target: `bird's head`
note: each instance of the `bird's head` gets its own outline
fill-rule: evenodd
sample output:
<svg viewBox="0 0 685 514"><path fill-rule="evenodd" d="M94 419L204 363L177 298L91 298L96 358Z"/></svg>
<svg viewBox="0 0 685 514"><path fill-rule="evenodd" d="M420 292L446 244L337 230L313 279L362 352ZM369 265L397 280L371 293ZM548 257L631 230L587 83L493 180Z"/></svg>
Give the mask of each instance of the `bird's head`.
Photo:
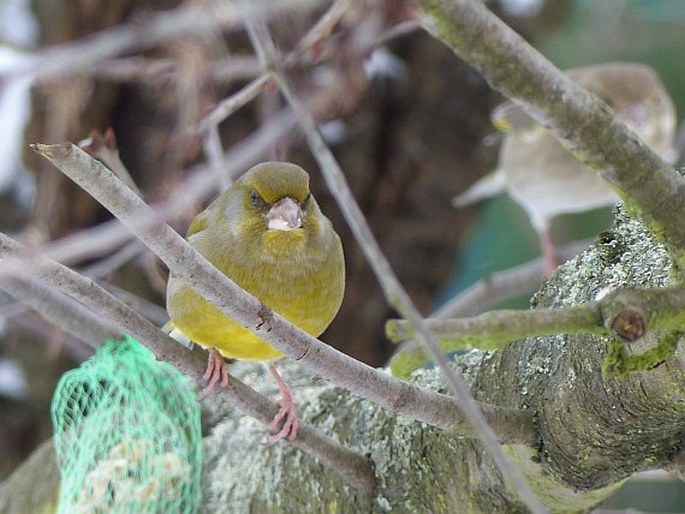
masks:
<svg viewBox="0 0 685 514"><path fill-rule="evenodd" d="M282 162L265 162L253 167L238 181L245 197L244 206L246 210L258 215L262 226L266 225L267 230L283 231L288 232L305 228L311 213L317 208L309 190L309 176L303 169L294 164Z"/></svg>

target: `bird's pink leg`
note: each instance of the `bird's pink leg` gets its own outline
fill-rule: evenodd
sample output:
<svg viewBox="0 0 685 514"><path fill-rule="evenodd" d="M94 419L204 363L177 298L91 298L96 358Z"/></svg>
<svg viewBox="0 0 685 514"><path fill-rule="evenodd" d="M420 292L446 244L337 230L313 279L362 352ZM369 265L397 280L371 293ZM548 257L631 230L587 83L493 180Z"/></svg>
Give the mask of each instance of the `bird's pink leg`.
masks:
<svg viewBox="0 0 685 514"><path fill-rule="evenodd" d="M222 388L226 387L228 384L228 376L227 365L222 355L214 348L210 348L209 353L207 367L202 379L208 383L202 392L203 397L209 396L214 390L215 387L219 382Z"/></svg>
<svg viewBox="0 0 685 514"><path fill-rule="evenodd" d="M550 279L559 264L556 259L555 253L555 249L551 240L549 229L548 227L538 231L538 234L544 260L545 276Z"/></svg>
<svg viewBox="0 0 685 514"><path fill-rule="evenodd" d="M271 435L268 439L268 444L274 444L282 439L287 438L292 441L296 438L299 426L299 420L297 416L295 402L291 392L274 366L269 363L268 368L270 373L276 382L283 396L282 400L279 402L281 406L278 412L267 428L271 431L275 430L279 425L281 420L285 419L281 429L278 433Z"/></svg>

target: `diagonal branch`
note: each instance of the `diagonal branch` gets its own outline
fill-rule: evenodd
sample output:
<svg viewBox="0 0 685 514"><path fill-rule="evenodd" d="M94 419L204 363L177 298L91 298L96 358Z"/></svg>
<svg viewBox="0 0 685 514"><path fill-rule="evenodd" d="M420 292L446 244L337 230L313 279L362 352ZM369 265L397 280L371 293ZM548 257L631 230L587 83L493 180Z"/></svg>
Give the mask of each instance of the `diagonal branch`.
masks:
<svg viewBox="0 0 685 514"><path fill-rule="evenodd" d="M101 319L88 308L65 294L46 285L42 280L23 272L19 272L4 278L0 283L0 288L21 303L31 308L46 320L70 333L94 348L99 347L105 340L116 337L118 333L116 325L109 320Z"/></svg>
<svg viewBox="0 0 685 514"><path fill-rule="evenodd" d="M39 256L30 261L31 275L14 274L0 278L0 287L22 302L30 306L42 316L95 347L123 332L127 332L153 351L158 358L172 364L195 381L200 381L205 368L204 359L200 351L192 352L184 348L143 317L116 299L93 281L45 257ZM339 473L360 490L369 491L374 488L375 477L367 459L343 446L309 426L301 425L297 440L288 444L293 444ZM220 392L231 405L265 424L270 423L279 408L268 399L234 377L229 376L229 385ZM11 268L19 263L15 260L27 249L4 234L0 234L0 261ZM21 261L21 268L27 270L26 261Z"/></svg>
<svg viewBox="0 0 685 514"><path fill-rule="evenodd" d="M131 231L125 227L117 220L111 220L89 229L85 229L45 245L31 248L30 252L40 253L65 264L69 264L100 256L119 248L131 239ZM205 198L216 189L218 177L212 170L211 165L203 164L190 170L192 174L168 199L154 206L154 216L149 216L151 210L146 206L146 212L130 212L131 224L140 231L163 220L173 219L199 199ZM262 158L268 145L275 138L279 138L293 130L295 123L292 113L284 111L271 120L268 126L263 126L256 130L252 134L235 145L224 155L225 175L234 176ZM7 273L6 269L0 268L0 276Z"/></svg>
<svg viewBox="0 0 685 514"><path fill-rule="evenodd" d="M412 384L394 379L383 372L372 368L338 351L307 334L264 305L256 298L243 290L215 268L169 226L161 222L154 212L103 165L71 143L54 145L33 145L34 149L49 160L114 214L165 262L174 273L224 312L291 359L297 360L304 368L381 406L448 431L463 434L473 434L462 412L462 405L453 397L424 390ZM530 413L514 409L476 403L487 420L498 429L497 441L533 445L537 437ZM140 216L158 221L144 224L140 223ZM12 271L8 264L2 269Z"/></svg>
<svg viewBox="0 0 685 514"><path fill-rule="evenodd" d="M507 343L526 337L564 333L592 333L600 335L607 335L611 332L601 324L601 318L596 309L588 305L575 307L549 309L492 311L470 318L448 319L429 318L424 321L434 336L439 340L440 349L447 353L475 348L486 350L503 348ZM427 362L432 357L419 342L415 340L416 332L412 324L404 320L389 320L385 326L387 338L396 343L410 341L393 357L390 365L393 375L406 377Z"/></svg>
<svg viewBox="0 0 685 514"><path fill-rule="evenodd" d="M453 394L458 400L468 422L483 441L511 487L534 513L546 512L546 509L499 446L496 434L490 426L461 376L449 364L445 355L423 321L419 312L402 286L381 250L348 186L341 169L317 129L315 121L302 102L294 93L282 71L274 68L273 72L282 92L297 116L311 150L320 167L329 189L334 196L364 254L380 283L388 302L412 323L443 373ZM248 17L246 27L256 51L265 67L276 67L277 56L266 25L256 22Z"/></svg>
<svg viewBox="0 0 685 514"><path fill-rule="evenodd" d="M539 287L543 279L545 266L543 256L512 268L492 273L454 296L443 305L430 315L431 317L444 319L448 318L474 316L503 301L520 294L533 292ZM589 246L592 240L585 240L571 243L555 251L556 262L566 262L580 253Z"/></svg>
<svg viewBox="0 0 685 514"><path fill-rule="evenodd" d="M483 2L472 0L416 0L421 24L432 34L480 72L491 86L518 103L539 123L548 128L578 159L597 172L615 189L624 202L629 213L639 218L666 246L679 274L685 272L685 220L680 214L685 207L685 181L631 131L615 118L612 110L602 101L569 79L523 39L487 9Z"/></svg>
<svg viewBox="0 0 685 514"><path fill-rule="evenodd" d="M266 74L262 74L251 82L237 93L220 102L212 111L193 127L193 131L197 133L203 133L213 126L216 126L240 108L248 103L258 95L264 88L268 82L270 77Z"/></svg>
<svg viewBox="0 0 685 514"><path fill-rule="evenodd" d="M444 351L453 351L473 347L484 349L498 349L508 342L527 337L568 333L587 333L599 335L609 335L610 330L605 327L600 312L600 306L597 302L584 305L571 307L528 310L508 310L490 311L474 317L448 319L430 318L425 320L432 333L443 342ZM414 327L406 320L389 320L386 324L386 332L391 341L398 343L414 338L416 334Z"/></svg>

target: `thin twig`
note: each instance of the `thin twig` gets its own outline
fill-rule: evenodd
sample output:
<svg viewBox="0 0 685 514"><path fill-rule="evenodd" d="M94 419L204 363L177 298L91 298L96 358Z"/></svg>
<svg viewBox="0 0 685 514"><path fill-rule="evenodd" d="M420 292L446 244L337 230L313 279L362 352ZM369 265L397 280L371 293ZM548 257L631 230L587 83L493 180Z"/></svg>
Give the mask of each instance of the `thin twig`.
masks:
<svg viewBox="0 0 685 514"><path fill-rule="evenodd" d="M126 244L117 251L95 263L91 264L80 270L80 273L92 278L101 278L106 277L137 256L145 249L138 240L133 240Z"/></svg>
<svg viewBox="0 0 685 514"><path fill-rule="evenodd" d="M96 129L92 131L90 137L79 142L79 146L94 157L102 161L125 183L135 192L142 197L143 195L132 176L120 157L115 134L112 128L108 128L102 133Z"/></svg>
<svg viewBox="0 0 685 514"><path fill-rule="evenodd" d="M399 38L422 29L421 25L416 21L410 20L408 21L401 22L385 31L384 33L380 34L376 41L377 45L385 44L397 38Z"/></svg>
<svg viewBox="0 0 685 514"><path fill-rule="evenodd" d="M89 69L89 74L93 77L100 79L104 79L115 82L140 82L158 79L166 75L172 74L177 72L177 63L171 58L155 59L139 56L135 56L116 59L112 59L96 64Z"/></svg>
<svg viewBox="0 0 685 514"><path fill-rule="evenodd" d="M283 94L297 116L311 150L320 167L328 187L335 198L363 252L381 285L388 302L412 323L429 349L436 363L445 376L450 389L458 400L462 411L475 432L482 440L511 487L534 513L548 512L533 492L509 458L505 455L498 443L498 437L488 423L461 376L449 364L445 355L423 321L422 317L397 278L389 263L382 252L348 186L341 169L317 129L315 121L291 88L282 72L274 68L274 76ZM273 44L264 25L256 22L249 15L246 19L246 27L256 50L266 69L277 66L276 55L272 52Z"/></svg>
<svg viewBox="0 0 685 514"><path fill-rule="evenodd" d="M481 350L502 349L507 343L527 337L567 333L584 333L600 335L608 335L611 331L603 326L601 317L596 305L589 304L582 306L552 309L490 311L471 318L443 319L428 318L424 321L434 336L438 339L441 350L446 353L477 348ZM386 322L386 336L394 343L403 343L391 360L390 368L394 376L406 377L430 360L432 356L416 338L416 331L410 323L404 320L390 320Z"/></svg>
<svg viewBox="0 0 685 514"><path fill-rule="evenodd" d="M283 60L285 66L302 61L305 53L311 51L325 39L329 37L335 26L345 14L352 4L352 0L335 0L329 8L300 41L294 51Z"/></svg>
<svg viewBox="0 0 685 514"><path fill-rule="evenodd" d="M301 9L311 10L320 2L316 0L280 0L276 2L252 2L240 9L228 9L221 3L213 2L200 8L195 4L183 5L177 9L159 12L145 24L132 23L103 31L73 43L68 43L46 49L4 70L0 77L11 80L29 76L36 79L79 72L130 50L148 48L185 35L202 34L239 27L244 16L257 13L264 16L271 17Z"/></svg>
<svg viewBox="0 0 685 514"><path fill-rule="evenodd" d="M430 318L446 318L465 317L477 315L500 302L520 294L533 291L539 287L544 276L545 265L544 259L540 257L529 262L500 272L496 272L482 279L456 295L431 314ZM589 246L591 239L572 243L556 250L555 255L557 262L564 262L574 257Z"/></svg>
<svg viewBox="0 0 685 514"><path fill-rule="evenodd" d="M153 323L157 326L163 326L169 319L167 311L159 305L108 282L98 281L98 284L120 301Z"/></svg>
<svg viewBox="0 0 685 514"><path fill-rule="evenodd" d="M62 331L60 342L61 348L65 348L68 355L76 362L81 362L93 355L93 347L80 338L65 330L65 323L60 327L49 321L41 317L38 313L34 313L29 305L22 303L17 299L16 304L21 306L26 312L22 315L12 318L11 322L13 327L16 327L25 333L36 338L38 340L45 341L46 346L49 348L51 341L55 336L56 329Z"/></svg>
<svg viewBox="0 0 685 514"><path fill-rule="evenodd" d="M5 319L11 318L25 313L28 308L24 305L11 299L13 298L3 296L2 301L0 304L0 320Z"/></svg>
<svg viewBox="0 0 685 514"><path fill-rule="evenodd" d="M160 79L178 72L178 65L176 61L170 58L160 58L156 59L139 56L107 60L86 70L80 70L81 73L87 73L91 76L112 81L127 83L136 83ZM211 63L209 71L214 82L224 83L242 80L252 80L263 74L262 68L254 57L250 56L245 57L234 55L229 58Z"/></svg>
<svg viewBox="0 0 685 514"><path fill-rule="evenodd" d="M268 82L270 78L268 74L262 74L238 92L222 101L206 116L200 121L194 129L195 132L201 133L206 131L212 126L216 126L240 108L248 103L261 93Z"/></svg>
<svg viewBox="0 0 685 514"><path fill-rule="evenodd" d="M446 343L457 343L462 342L466 345L486 349L500 348L504 343L520 339L525 337L566 333L586 333L598 335L608 335L609 331L604 325L604 321L600 315L600 303L592 302L584 305L546 309L522 310L500 310L490 311L471 318L445 319L428 318L424 320L434 336ZM409 322L402 320L389 320L386 325L387 336L394 342L398 343L415 337L415 331ZM463 348L446 347L443 351L452 351Z"/></svg>
<svg viewBox="0 0 685 514"><path fill-rule="evenodd" d="M46 245L32 247L28 253L36 254L40 253L65 264L73 264L91 258L95 258L113 251L133 238L130 230L125 227L117 220L111 220L94 228L83 230ZM191 169L191 176L166 200L154 206L154 216L145 216L142 212L133 214L131 225L139 230L155 225L161 220L174 219L181 213L185 212L199 200L204 199L217 189L216 175L211 173L208 163ZM225 155L224 159L227 175L235 176L260 160L266 152L266 148L274 138L279 138L292 131L295 126L294 116L290 112L282 111L280 115L271 121L269 126L261 127L250 136L230 149ZM0 277L9 270L0 268ZM144 211L150 215L148 206Z"/></svg>
<svg viewBox="0 0 685 514"><path fill-rule="evenodd" d="M42 254L68 265L72 265L111 254L123 246L129 244L134 238L130 231L117 220L113 219L102 223L91 228L83 229L54 241L29 247L26 255L35 255ZM0 277L7 274L7 270L0 268Z"/></svg>
<svg viewBox="0 0 685 514"><path fill-rule="evenodd" d="M213 64L210 71L214 82L222 82L226 83L243 80L254 80L264 73L257 59L253 56L249 56L231 55L229 59L220 60Z"/></svg>
<svg viewBox="0 0 685 514"><path fill-rule="evenodd" d="M85 306L62 293L51 288L41 281L24 273L17 273L2 280L0 287L17 300L30 307L43 318L65 330L96 349L105 340L115 337L118 333L116 326L111 320L101 319Z"/></svg>
<svg viewBox="0 0 685 514"><path fill-rule="evenodd" d="M220 192L229 188L233 180L226 172L226 168L224 160L224 156L221 139L217 125L211 125L208 129L203 141L203 147L205 155L213 172L217 177L217 188Z"/></svg>
<svg viewBox="0 0 685 514"><path fill-rule="evenodd" d="M682 313L685 308L685 287L678 285L673 287L648 289L628 288L603 292L597 299L582 305L549 309L491 311L472 318L450 319L426 319L425 323L439 340L442 349L446 352L475 348L488 349L501 348L509 342L529 337L560 334L587 334L616 337L620 340L631 342L642 337L648 331L683 331ZM408 341L394 357L390 367L397 376L405 376L429 360L430 355L413 340L417 331L405 320L391 320L386 323L386 335L394 342Z"/></svg>

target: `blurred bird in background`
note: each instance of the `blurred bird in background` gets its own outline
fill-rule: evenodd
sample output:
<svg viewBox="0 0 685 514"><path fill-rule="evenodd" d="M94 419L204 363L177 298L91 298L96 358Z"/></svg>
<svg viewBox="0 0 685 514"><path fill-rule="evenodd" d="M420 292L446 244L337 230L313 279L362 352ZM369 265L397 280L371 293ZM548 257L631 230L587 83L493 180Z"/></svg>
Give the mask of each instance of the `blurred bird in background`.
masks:
<svg viewBox="0 0 685 514"><path fill-rule="evenodd" d="M540 240L547 276L551 275L557 265L550 233L550 221L559 214L581 212L617 202L619 197L602 178L579 161L569 152L543 127L533 121L520 106L508 101L497 107L491 117L493 123L505 136L500 151L498 168L493 173L476 182L473 186L453 200L454 206L463 207L505 191L525 210ZM676 123L674 106L654 70L644 65L632 63L605 63L570 70L566 72L571 79L606 102L615 112L617 117L639 136L654 151L670 162L676 159L672 148Z"/></svg>

